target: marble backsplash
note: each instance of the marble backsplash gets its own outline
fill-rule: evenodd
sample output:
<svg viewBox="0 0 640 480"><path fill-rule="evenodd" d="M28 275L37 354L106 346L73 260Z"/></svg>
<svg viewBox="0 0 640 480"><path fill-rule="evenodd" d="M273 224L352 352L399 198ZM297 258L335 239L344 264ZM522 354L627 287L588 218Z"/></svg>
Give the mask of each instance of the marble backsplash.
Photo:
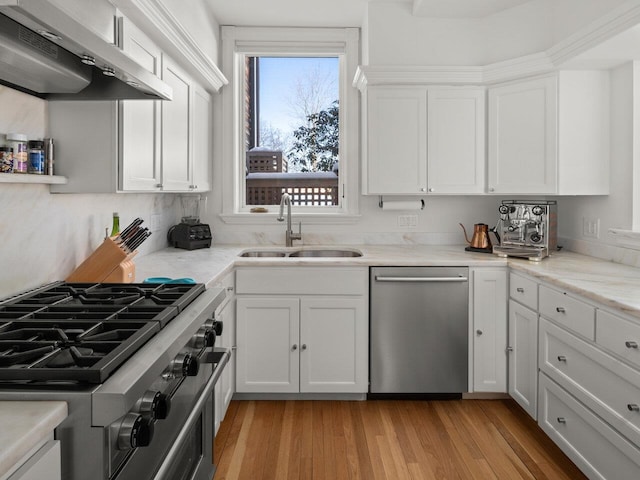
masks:
<svg viewBox="0 0 640 480"><path fill-rule="evenodd" d="M0 184L0 202L2 209L0 216L0 243L2 247L0 255L0 298L53 281L65 279L103 240L106 228L111 228L113 211L117 211L120 216L121 229L137 217L144 219L144 226L151 227L152 215L156 215L157 229L138 250L140 256L167 247L166 235L169 227L179 221L182 210L178 195L162 194L124 194L102 195L50 194L48 185Z"/></svg>

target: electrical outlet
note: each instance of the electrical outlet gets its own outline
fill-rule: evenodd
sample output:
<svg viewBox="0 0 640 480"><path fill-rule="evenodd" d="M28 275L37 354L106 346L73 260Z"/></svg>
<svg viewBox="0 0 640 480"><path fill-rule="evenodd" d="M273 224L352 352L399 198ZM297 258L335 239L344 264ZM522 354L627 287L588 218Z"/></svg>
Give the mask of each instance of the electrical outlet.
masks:
<svg viewBox="0 0 640 480"><path fill-rule="evenodd" d="M398 215L397 220L398 226L413 227L417 226L417 215Z"/></svg>
<svg viewBox="0 0 640 480"><path fill-rule="evenodd" d="M583 236L589 238L599 238L600 220L599 218L587 217L583 217Z"/></svg>

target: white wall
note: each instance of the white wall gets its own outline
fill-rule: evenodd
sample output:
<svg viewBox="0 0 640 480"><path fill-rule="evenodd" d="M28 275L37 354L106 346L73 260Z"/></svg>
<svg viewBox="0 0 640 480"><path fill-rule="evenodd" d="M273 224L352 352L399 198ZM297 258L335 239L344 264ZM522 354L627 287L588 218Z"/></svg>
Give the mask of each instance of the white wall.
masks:
<svg viewBox="0 0 640 480"><path fill-rule="evenodd" d="M620 6L629 0L533 0L526 3L480 19L438 19L412 16L410 3L382 2L369 2L365 21L367 25L363 51L368 54L363 57L363 63L370 65L438 65L442 66L459 65L473 66L489 64L543 51Z"/></svg>
<svg viewBox="0 0 640 480"><path fill-rule="evenodd" d="M628 263L636 263L636 254L625 249L617 247L615 238L606 232L611 228L632 229L633 172L634 148L634 117L640 110L640 100L634 93L638 87L638 66L630 62L611 71L611 151L610 158L611 168L610 173L611 183L610 194L606 196L580 197L559 197L559 235L566 246L572 250L607 259ZM585 237L583 230L584 218L599 219L600 223L599 238ZM633 262L626 260L630 256L634 257Z"/></svg>
<svg viewBox="0 0 640 480"><path fill-rule="evenodd" d="M152 214L161 214L161 229L155 233L139 248L139 256L166 247L166 233L169 226L177 222L181 215L181 207L176 195L116 195L50 194L48 185L36 185L0 183L0 263L0 298L45 283L63 279L93 251L102 242L106 227L111 227L113 211L118 211L122 228L137 217L142 217L149 226ZM46 133L46 120L47 102L0 85L0 103L3 113L0 117L0 133L12 132L25 133L31 138L42 138Z"/></svg>

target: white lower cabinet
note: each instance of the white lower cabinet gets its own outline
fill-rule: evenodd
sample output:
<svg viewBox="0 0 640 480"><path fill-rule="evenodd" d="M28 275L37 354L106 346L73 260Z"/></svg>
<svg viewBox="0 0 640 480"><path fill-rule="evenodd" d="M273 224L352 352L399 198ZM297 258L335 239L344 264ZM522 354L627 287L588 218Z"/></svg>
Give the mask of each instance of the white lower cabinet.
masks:
<svg viewBox="0 0 640 480"><path fill-rule="evenodd" d="M619 434L597 415L576 400L561 387L541 372L540 377L540 408L539 423L541 427L575 464L591 479L626 480L637 480L640 476L640 450Z"/></svg>
<svg viewBox="0 0 640 480"><path fill-rule="evenodd" d="M220 424L224 419L235 390L235 372L236 358L235 354L236 334L236 307L234 291L234 287L235 273L230 273L219 284L227 289L227 298L215 313L215 320L221 321L223 326L222 335L216 338L215 346L224 348L230 350L230 358L215 386L214 405L215 411L214 434L218 431Z"/></svg>
<svg viewBox="0 0 640 480"><path fill-rule="evenodd" d="M472 284L472 312L473 324L472 328L473 348L473 392L507 392L507 270L503 268L473 268L471 272Z"/></svg>
<svg viewBox="0 0 640 480"><path fill-rule="evenodd" d="M538 371L537 352L538 318L537 313L510 299L509 304L509 339L508 343L509 359L509 394L529 415L535 419L537 415L537 391Z"/></svg>
<svg viewBox="0 0 640 480"><path fill-rule="evenodd" d="M368 330L367 269L316 267L294 267L290 268L238 269L237 286L237 354L236 391L242 393L365 393L368 389ZM271 283L262 283L263 278L271 278ZM260 289L264 294L257 294Z"/></svg>

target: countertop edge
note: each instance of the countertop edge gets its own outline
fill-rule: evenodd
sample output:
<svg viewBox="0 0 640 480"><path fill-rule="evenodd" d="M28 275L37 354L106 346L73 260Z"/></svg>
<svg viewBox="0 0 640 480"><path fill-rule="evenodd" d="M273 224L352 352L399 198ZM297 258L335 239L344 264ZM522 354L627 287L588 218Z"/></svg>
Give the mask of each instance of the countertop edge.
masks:
<svg viewBox="0 0 640 480"><path fill-rule="evenodd" d="M43 443L54 430L68 416L68 407L66 402L60 401L0 401L0 423L3 427L0 436L0 478L7 474L19 462L39 444Z"/></svg>

